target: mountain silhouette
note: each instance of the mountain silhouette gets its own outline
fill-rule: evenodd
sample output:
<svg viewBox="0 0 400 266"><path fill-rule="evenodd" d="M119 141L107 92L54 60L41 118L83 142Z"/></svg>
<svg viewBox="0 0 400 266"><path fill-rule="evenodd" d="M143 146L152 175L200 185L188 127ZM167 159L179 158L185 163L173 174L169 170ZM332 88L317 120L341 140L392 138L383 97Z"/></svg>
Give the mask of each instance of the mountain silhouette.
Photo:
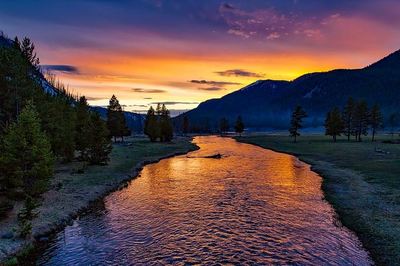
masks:
<svg viewBox="0 0 400 266"><path fill-rule="evenodd" d="M278 129L287 128L292 110L297 105L301 105L309 115L305 123L309 127L322 126L326 112L335 106L342 107L350 96L357 100L366 100L370 106L376 103L380 105L385 116L399 112L400 94L400 50L362 69L341 69L324 72L306 74L292 81L260 80L218 99L212 99L201 103L198 107L175 118L175 123L179 128L184 116L188 116L191 124L194 128L200 130L204 128L216 129L219 121L222 117L227 118L232 126L238 115L241 115L247 127L257 129L274 128Z"/></svg>

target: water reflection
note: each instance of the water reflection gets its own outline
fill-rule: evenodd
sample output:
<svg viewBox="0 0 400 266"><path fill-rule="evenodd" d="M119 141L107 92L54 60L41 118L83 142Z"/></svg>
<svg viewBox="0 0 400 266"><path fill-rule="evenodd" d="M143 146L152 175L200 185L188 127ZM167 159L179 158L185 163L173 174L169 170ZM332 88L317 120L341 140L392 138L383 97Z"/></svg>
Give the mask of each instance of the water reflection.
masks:
<svg viewBox="0 0 400 266"><path fill-rule="evenodd" d="M370 264L368 257L353 234L346 229L335 226L331 207L324 201L320 187L322 179L294 157L277 153L246 144L240 144L229 138L209 137L198 137L194 140L201 149L186 155L172 158L145 167L140 176L125 189L112 194L105 199L105 206L83 217L58 235L38 261L39 264L57 265L86 264L116 264L120 265L157 264L212 264L216 263L303 264L350 264L363 265ZM224 154L222 159L200 158L215 153Z"/></svg>

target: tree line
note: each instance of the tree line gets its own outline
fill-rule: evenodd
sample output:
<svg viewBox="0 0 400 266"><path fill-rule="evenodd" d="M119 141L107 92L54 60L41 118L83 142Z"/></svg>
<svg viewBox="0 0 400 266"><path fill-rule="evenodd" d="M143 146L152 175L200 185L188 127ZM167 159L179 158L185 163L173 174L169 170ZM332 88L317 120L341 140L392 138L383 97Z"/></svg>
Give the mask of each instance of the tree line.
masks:
<svg viewBox="0 0 400 266"><path fill-rule="evenodd" d="M151 142L155 142L158 140L161 142L170 142L173 138L173 127L170 115L170 111L166 108L165 104L158 103L155 111L152 106L148 110L144 124L144 134L147 135Z"/></svg>
<svg viewBox="0 0 400 266"><path fill-rule="evenodd" d="M85 96L78 97L69 93L65 86L51 78L46 79L40 68L34 45L29 38L25 38L21 41L16 37L10 45L0 46L0 216L12 207L12 201L24 199L26 207L33 206L32 202L46 190L53 174L55 161L68 162L75 159L92 164L104 164L108 162L111 149L111 136L106 123L97 113L91 111ZM46 93L43 87L43 81L54 87L56 94Z"/></svg>
<svg viewBox="0 0 400 266"><path fill-rule="evenodd" d="M378 131L383 128L383 116L380 109L380 105L376 104L369 108L367 103L363 100L356 101L350 96L342 110L337 107L332 108L331 110L327 112L324 124L325 130L325 135L332 136L333 141L337 142L337 137L342 135L346 136L349 142L353 136L355 141L362 142L363 136L367 136L370 131L371 133L371 141L375 141ZM301 106L297 106L294 110L291 117L289 132L294 139L294 143L300 135L299 131L302 127L302 120L308 116ZM393 114L389 119L392 135L393 133L396 122L396 118Z"/></svg>
<svg viewBox="0 0 400 266"><path fill-rule="evenodd" d="M209 125L207 119L206 122L203 126L199 127L198 124L196 125L191 126L187 115L183 116L182 128L181 132L185 135L191 132L198 132L211 133L212 131ZM217 124L218 132L222 135L227 134L231 128L231 124L230 124L228 119L224 117L222 117L219 121L218 126ZM245 129L245 125L241 116L239 115L235 121L233 125L233 129L237 134L241 134L243 133Z"/></svg>

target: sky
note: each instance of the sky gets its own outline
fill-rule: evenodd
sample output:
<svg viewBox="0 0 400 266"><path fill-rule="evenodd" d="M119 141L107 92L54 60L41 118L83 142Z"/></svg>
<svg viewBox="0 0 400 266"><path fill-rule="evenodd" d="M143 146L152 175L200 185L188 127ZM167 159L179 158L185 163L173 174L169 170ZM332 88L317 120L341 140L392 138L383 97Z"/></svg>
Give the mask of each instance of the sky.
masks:
<svg viewBox="0 0 400 266"><path fill-rule="evenodd" d="M156 103L161 102L176 114L195 107L202 101L212 98L218 98L260 79L273 79L292 80L306 73L342 68L361 68L399 49L400 41L400 1L396 0L239 0L226 1L212 0L58 0L21 0L7 1L0 1L0 29L10 37L29 37L34 41L43 69L52 72L76 94L85 95L92 105L106 106L112 94L116 95L126 110L143 112Z"/></svg>

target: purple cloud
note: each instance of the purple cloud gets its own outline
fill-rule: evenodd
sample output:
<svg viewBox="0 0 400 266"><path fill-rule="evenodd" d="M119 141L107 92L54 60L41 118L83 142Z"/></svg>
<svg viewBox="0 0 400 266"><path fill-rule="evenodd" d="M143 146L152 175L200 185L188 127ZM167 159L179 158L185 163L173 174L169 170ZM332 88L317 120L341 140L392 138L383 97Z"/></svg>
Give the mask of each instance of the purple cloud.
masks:
<svg viewBox="0 0 400 266"><path fill-rule="evenodd" d="M251 77L260 78L264 77L264 75L257 73L252 72L241 69L234 69L230 70L220 71L214 72L217 74L221 76L228 76L245 77Z"/></svg>

